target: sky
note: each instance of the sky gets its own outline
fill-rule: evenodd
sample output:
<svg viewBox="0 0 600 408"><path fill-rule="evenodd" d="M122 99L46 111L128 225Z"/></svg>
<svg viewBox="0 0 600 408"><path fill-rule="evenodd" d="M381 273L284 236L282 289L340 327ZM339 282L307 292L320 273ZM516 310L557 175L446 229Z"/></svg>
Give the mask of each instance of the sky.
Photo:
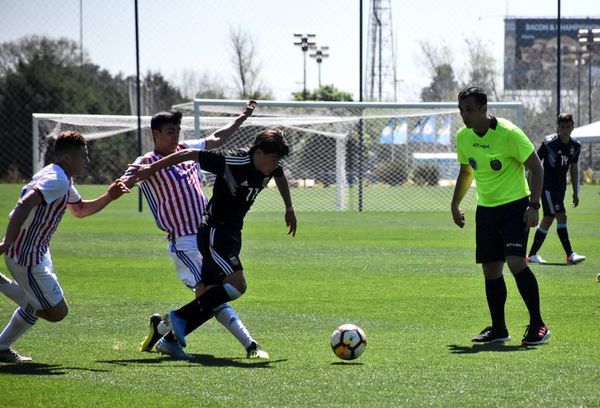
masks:
<svg viewBox="0 0 600 408"><path fill-rule="evenodd" d="M303 88L303 56L299 47L293 45L295 33L315 33L317 45L328 45L330 57L323 61L321 74L323 84L332 84L358 98L359 84L359 0L218 0L138 0L141 72L160 71L168 80L178 83L185 71L204 72L227 88L234 88L235 73L231 61L230 30L240 29L249 34L255 42L256 60L260 62L260 78L276 99L291 99L291 93ZM396 57L398 101L418 101L421 89L431 82L419 53L421 42L448 46L458 75L465 74L465 38L478 38L489 47L501 70L504 50L504 17L557 17L557 0L452 0L390 0ZM135 74L134 0L0 0L0 42L12 41L27 35L43 35L55 38L67 37L79 42L82 37L84 48L93 62L113 73ZM562 17L600 17L600 0L561 0ZM307 89L317 88L317 65L314 59L307 58ZM369 0L364 0L364 44L366 57Z"/></svg>

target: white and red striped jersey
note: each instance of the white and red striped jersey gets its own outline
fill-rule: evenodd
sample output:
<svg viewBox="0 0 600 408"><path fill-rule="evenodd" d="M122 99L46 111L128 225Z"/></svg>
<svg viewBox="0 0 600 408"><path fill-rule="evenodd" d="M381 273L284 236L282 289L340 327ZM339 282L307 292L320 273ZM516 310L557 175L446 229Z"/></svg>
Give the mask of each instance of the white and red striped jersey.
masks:
<svg viewBox="0 0 600 408"><path fill-rule="evenodd" d="M7 255L23 266L37 265L48 250L51 237L57 228L67 207L67 204L74 204L81 201L81 196L75 188L72 180L59 165L54 163L45 167L33 176L32 180L22 188L20 198L33 189L43 197L43 202L32 209L22 226L13 245L9 248Z"/></svg>
<svg viewBox="0 0 600 408"><path fill-rule="evenodd" d="M202 222L202 218L205 212L207 201L206 197L201 188L200 168L196 161L188 161L161 170L140 183L140 187L145 196L155 220L157 226L168 233L168 240L174 240L183 236L196 234ZM188 148L205 149L206 143L204 139L198 140L188 140L179 144L176 151ZM161 159L162 155L152 151L136 159L134 164L149 164ZM132 168L130 167L125 174L125 179Z"/></svg>

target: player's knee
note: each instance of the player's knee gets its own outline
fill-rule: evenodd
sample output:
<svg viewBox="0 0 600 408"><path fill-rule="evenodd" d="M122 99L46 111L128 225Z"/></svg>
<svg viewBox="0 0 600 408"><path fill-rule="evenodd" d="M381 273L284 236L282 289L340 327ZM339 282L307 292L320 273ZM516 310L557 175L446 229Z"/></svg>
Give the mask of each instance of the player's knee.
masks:
<svg viewBox="0 0 600 408"><path fill-rule="evenodd" d="M67 305L63 301L57 305L49 309L42 310L38 310L37 315L41 318L49 322L59 322L63 320L68 314L69 310Z"/></svg>

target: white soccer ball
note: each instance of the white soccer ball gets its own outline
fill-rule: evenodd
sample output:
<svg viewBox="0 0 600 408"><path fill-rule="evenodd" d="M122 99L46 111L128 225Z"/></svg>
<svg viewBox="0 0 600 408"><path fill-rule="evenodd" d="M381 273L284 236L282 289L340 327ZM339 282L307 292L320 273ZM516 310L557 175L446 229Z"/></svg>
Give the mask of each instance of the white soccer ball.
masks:
<svg viewBox="0 0 600 408"><path fill-rule="evenodd" d="M600 272L596 277L597 282L600 282Z"/></svg>
<svg viewBox="0 0 600 408"><path fill-rule="evenodd" d="M340 358L346 360L352 360L358 358L365 350L367 343L367 338L363 330L359 327L353 324L343 324L336 329L332 334L330 340L330 344L334 353Z"/></svg>

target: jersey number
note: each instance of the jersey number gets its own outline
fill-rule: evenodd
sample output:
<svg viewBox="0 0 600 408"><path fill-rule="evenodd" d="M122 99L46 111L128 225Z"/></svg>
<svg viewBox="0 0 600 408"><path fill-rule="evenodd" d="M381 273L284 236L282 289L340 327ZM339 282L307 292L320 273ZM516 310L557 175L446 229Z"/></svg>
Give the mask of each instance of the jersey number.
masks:
<svg viewBox="0 0 600 408"><path fill-rule="evenodd" d="M248 190L248 195L247 193L246 201L251 202L249 201L254 201L260 190L259 188L254 188L250 187Z"/></svg>
<svg viewBox="0 0 600 408"><path fill-rule="evenodd" d="M566 166L568 164L569 158L566 156L561 156L561 166Z"/></svg>

